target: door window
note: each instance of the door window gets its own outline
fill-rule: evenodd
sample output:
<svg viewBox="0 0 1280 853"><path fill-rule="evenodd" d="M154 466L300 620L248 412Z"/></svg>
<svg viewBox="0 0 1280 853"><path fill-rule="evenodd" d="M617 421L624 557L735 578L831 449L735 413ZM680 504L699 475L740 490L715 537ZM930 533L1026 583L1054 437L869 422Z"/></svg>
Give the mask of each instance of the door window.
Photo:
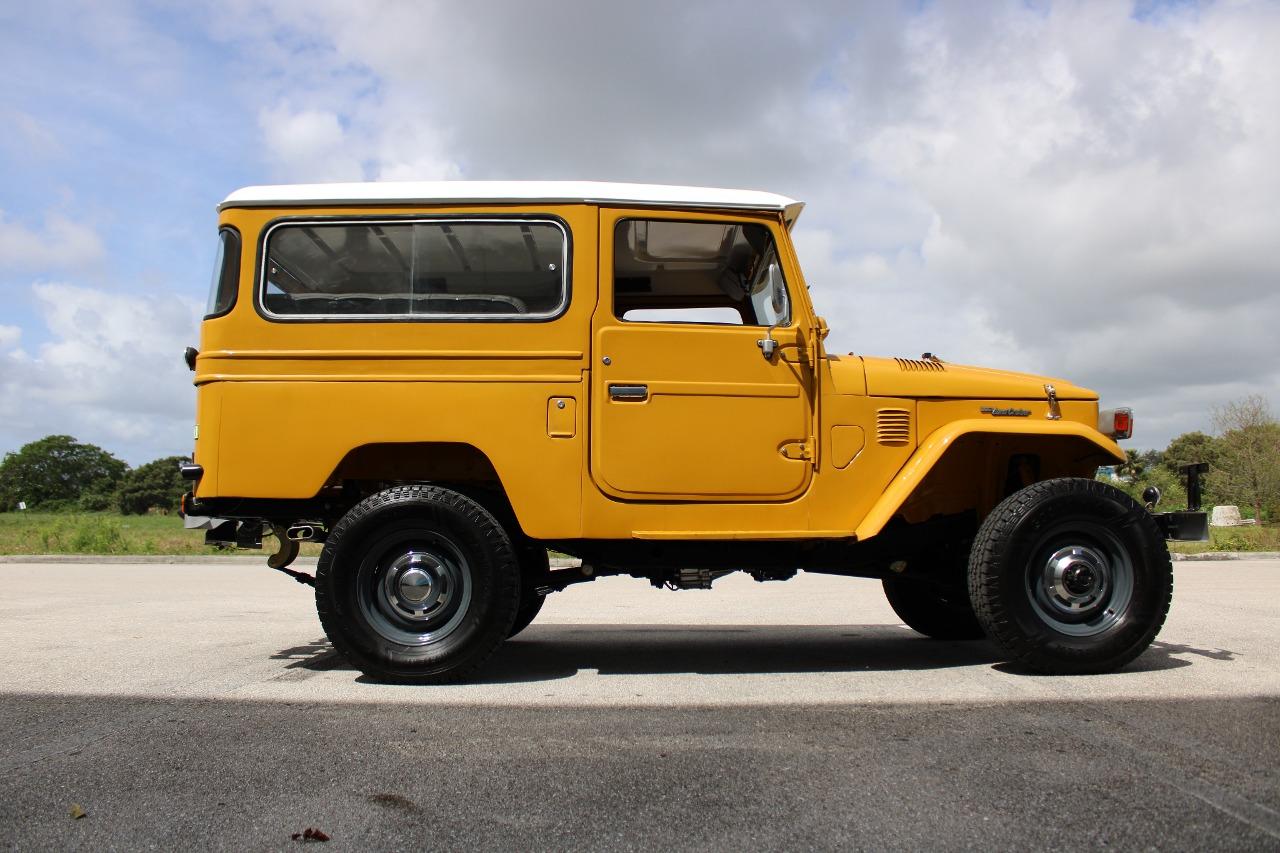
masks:
<svg viewBox="0 0 1280 853"><path fill-rule="evenodd" d="M614 315L627 322L648 322L786 326L791 322L790 302L772 234L763 224L749 223L628 219L617 222L614 238Z"/></svg>

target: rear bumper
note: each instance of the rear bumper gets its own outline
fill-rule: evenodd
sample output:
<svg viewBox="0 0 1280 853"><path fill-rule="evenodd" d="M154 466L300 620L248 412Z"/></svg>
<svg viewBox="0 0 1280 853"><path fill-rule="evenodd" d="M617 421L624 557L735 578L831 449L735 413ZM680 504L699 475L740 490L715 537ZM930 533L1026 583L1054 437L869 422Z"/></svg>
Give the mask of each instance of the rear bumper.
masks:
<svg viewBox="0 0 1280 853"><path fill-rule="evenodd" d="M1153 517L1160 528L1166 540L1189 541L1208 541L1209 535L1208 514L1202 511L1192 511L1184 510L1159 513L1154 513Z"/></svg>

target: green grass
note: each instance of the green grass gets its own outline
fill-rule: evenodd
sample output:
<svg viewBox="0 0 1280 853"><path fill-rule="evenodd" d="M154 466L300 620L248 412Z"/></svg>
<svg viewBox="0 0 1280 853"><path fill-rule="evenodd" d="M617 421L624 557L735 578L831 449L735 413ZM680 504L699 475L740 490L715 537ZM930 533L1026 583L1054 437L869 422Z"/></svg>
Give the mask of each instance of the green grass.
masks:
<svg viewBox="0 0 1280 853"><path fill-rule="evenodd" d="M1215 551L1251 552L1262 551L1280 551L1280 525L1268 524L1224 528L1210 527L1210 542L1170 542L1170 551L1177 553L1191 554Z"/></svg>
<svg viewBox="0 0 1280 853"><path fill-rule="evenodd" d="M242 550L222 550L204 544L204 530L184 530L182 519L176 515L124 516L112 513L45 513L28 511L0 513L0 555L39 555L62 554L111 555L213 555L233 553L266 555L274 551L274 539L264 540L264 551ZM303 554L318 554L319 546L303 545Z"/></svg>
<svg viewBox="0 0 1280 853"><path fill-rule="evenodd" d="M204 544L204 530L184 530L181 517L156 515L126 516L110 513L65 513L9 512L0 514L0 555L42 555L65 554L106 555L179 555L260 554L264 557L274 551L274 539L265 539L263 551L243 550L221 550ZM1170 550L1181 553L1201 553L1209 551L1280 551L1280 524L1229 528L1211 528L1209 542L1170 542ZM303 555L318 555L320 547L309 543L302 546Z"/></svg>

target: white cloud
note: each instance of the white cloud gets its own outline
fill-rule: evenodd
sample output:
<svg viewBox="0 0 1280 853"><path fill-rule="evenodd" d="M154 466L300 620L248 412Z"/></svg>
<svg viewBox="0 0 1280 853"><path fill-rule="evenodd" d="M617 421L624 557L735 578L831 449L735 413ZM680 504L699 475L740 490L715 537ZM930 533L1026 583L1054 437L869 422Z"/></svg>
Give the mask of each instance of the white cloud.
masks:
<svg viewBox="0 0 1280 853"><path fill-rule="evenodd" d="M357 148L347 137L347 132L336 114L328 111L307 109L295 111L288 105L283 104L260 112L259 120L267 155L282 179L304 182L343 181L359 181L365 177L360 158L352 152Z"/></svg>
<svg viewBox="0 0 1280 853"><path fill-rule="evenodd" d="M21 334L14 326L0 327L0 445L13 448L43 434L66 433L101 445L135 463L188 449L183 443L193 416L194 398L187 369L181 359L182 348L195 341L201 306L169 294L121 295L86 287L47 282L31 285L31 291L50 338L31 353L15 349Z"/></svg>
<svg viewBox="0 0 1280 853"><path fill-rule="evenodd" d="M45 214L42 229L32 229L21 223L9 220L4 211L0 209L0 267L6 272L27 270L64 269L84 268L101 260L105 254L101 239L93 228L54 212Z"/></svg>
<svg viewBox="0 0 1280 853"><path fill-rule="evenodd" d="M1280 339L1269 330L1279 316L1280 256L1272 245L1280 227L1280 111L1280 7L1257 2L1172 7L1139 20L1125 3L926 4L922 10L886 4L798 3L746 16L735 4L644 4L553 3L510 7L319 3L255 5L250 19L274 21L272 45L289 45L274 75L282 94L347 117L325 125L326 163L362 162L364 177L589 178L758 187L793 194L810 202L795 236L815 301L832 322L832 345L861 352L940 352L945 357L1065 375L1097 388L1114 403L1141 401L1159 431L1140 436L1152 444L1207 423L1207 403L1249 389L1280 398ZM270 151L284 144L269 133Z"/></svg>
<svg viewBox="0 0 1280 853"><path fill-rule="evenodd" d="M96 95L116 113L178 112L217 134L190 134L194 160L249 130L261 144L233 158L267 180L583 178L750 187L786 192L810 203L795 236L815 302L830 321L835 350L914 355L929 349L947 358L1069 376L1139 410L1138 445L1161 444L1178 431L1207 427L1209 406L1259 391L1280 405L1280 255L1272 245L1280 228L1280 51L1280 7L1266 3L1172 4L1139 21L1127 4L1110 2L914 4L806 2L745 7L729 2L470 4L343 3L336 0L236 0L207 9L206 25L224 44L217 79L189 80L191 52L160 25L120 8L79 16L79 38L125 68L126 86L103 86ZM0 326L0 439L11 445L54 429L127 442L139 460L183 449L193 396L177 353L194 339L195 308L184 299L45 284L31 292L47 330ZM52 279L108 260L101 238L85 222L8 203L0 219L0 268ZM10 150L53 148L66 124L19 117ZM198 84L245 106L245 116L213 114L196 93ZM144 234L167 211L130 211ZM86 118L64 144L94 131Z"/></svg>
<svg viewBox="0 0 1280 853"><path fill-rule="evenodd" d="M9 124L18 132L12 137L6 137L5 142L12 147L22 156L41 159L64 156L65 148L54 132L43 122L23 111L14 111L9 116Z"/></svg>

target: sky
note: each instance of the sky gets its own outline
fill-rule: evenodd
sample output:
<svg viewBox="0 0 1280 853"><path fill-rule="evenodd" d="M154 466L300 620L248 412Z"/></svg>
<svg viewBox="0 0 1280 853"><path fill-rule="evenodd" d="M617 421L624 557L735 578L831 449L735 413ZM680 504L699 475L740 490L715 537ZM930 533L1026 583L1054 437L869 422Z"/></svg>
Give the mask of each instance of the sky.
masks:
<svg viewBox="0 0 1280 853"><path fill-rule="evenodd" d="M1104 405L1134 406L1138 431L1128 446L1161 448L1181 432L1210 429L1212 407L1254 393L1280 404L1280 4L1273 2L663 2L361 2L224 0L213 4L51 1L0 7L0 279L0 453L54 432L99 444L132 464L190 451L195 392L180 353L196 343L216 245L216 203L237 187L261 183L417 179L583 179L767 189L808 202L794 235L813 300L832 328L830 351L915 357L928 350L950 361L1057 375L1100 391Z"/></svg>

